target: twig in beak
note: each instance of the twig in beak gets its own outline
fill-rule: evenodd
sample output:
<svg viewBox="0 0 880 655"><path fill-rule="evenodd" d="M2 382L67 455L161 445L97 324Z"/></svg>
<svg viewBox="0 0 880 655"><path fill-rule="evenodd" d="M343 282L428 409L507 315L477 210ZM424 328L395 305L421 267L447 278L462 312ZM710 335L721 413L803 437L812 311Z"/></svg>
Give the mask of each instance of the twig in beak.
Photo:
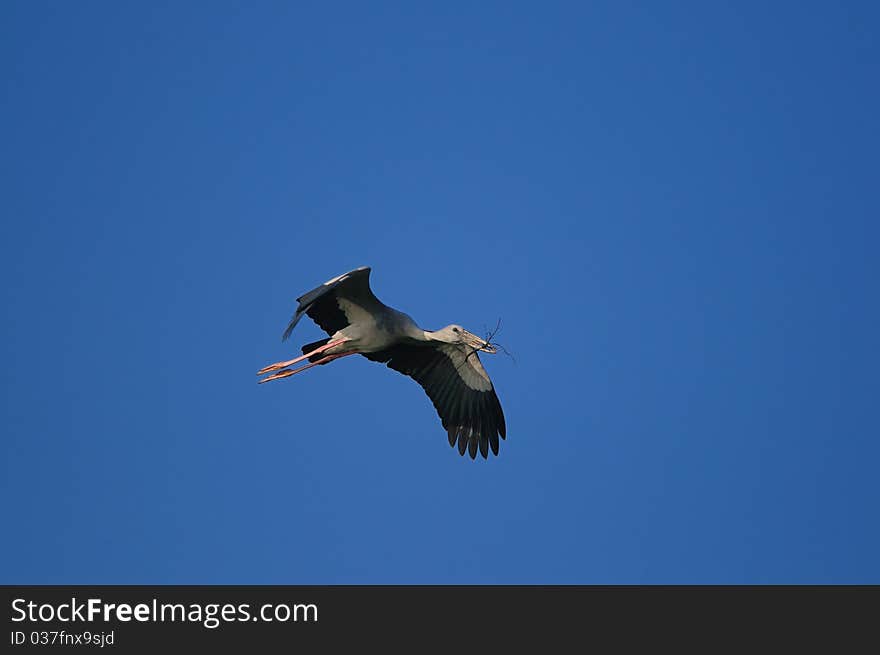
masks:
<svg viewBox="0 0 880 655"><path fill-rule="evenodd" d="M502 325L502 319L499 317L494 330L490 332L487 331L486 343L492 347L494 352L498 352L499 350L512 359L515 364L516 361L512 354L501 344L498 342L493 342L494 337L499 333Z"/></svg>

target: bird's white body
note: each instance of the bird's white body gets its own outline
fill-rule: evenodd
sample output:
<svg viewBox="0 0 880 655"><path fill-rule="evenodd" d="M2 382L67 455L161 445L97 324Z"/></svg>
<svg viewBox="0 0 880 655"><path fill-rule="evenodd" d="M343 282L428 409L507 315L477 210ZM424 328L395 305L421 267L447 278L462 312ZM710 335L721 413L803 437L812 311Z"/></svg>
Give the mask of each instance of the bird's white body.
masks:
<svg viewBox="0 0 880 655"><path fill-rule="evenodd" d="M381 313L369 311L355 302L344 298L339 298L336 303L349 320L350 324L332 335L331 339L346 338L348 343L340 345L338 352L353 350L360 352L378 352L395 344L403 337L418 339L427 339L426 334L408 315L386 306Z"/></svg>

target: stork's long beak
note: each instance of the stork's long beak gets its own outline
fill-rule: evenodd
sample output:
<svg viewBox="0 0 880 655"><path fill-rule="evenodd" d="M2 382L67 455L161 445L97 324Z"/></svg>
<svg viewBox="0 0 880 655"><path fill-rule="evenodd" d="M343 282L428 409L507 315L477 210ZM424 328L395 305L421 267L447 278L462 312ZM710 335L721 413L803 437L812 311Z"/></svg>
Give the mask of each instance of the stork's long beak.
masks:
<svg viewBox="0 0 880 655"><path fill-rule="evenodd" d="M466 342L472 347L479 351L485 352L489 354L496 354L497 352L496 348L490 344L490 343L474 334L466 332L465 337Z"/></svg>

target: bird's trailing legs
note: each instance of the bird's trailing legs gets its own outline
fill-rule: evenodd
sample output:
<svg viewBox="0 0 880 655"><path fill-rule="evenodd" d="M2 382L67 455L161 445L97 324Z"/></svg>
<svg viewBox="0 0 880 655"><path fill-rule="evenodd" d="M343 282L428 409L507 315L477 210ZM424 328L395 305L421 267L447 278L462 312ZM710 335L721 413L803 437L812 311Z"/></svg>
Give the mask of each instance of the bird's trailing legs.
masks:
<svg viewBox="0 0 880 655"><path fill-rule="evenodd" d="M276 370L283 369L324 351L348 341L346 338L330 341L322 346L291 360L280 362L264 367L257 372L257 375L262 375Z"/></svg>
<svg viewBox="0 0 880 655"><path fill-rule="evenodd" d="M319 347L291 360L276 363L265 367L258 372L258 375L278 371L278 372L258 382L261 384L273 380L285 378L308 369L314 366L324 364L343 356L355 353L346 353L327 355L316 361L294 370L289 369L288 367L301 361L308 359L329 349L349 341L346 337L341 339L333 340Z"/></svg>
<svg viewBox="0 0 880 655"><path fill-rule="evenodd" d="M258 382L260 384L282 378L288 377L306 370L315 366L325 364L336 359L350 355L358 354L354 352L349 352L347 353L335 354L326 356L315 362L313 362L299 368L291 370L286 368L268 377L263 379Z"/></svg>

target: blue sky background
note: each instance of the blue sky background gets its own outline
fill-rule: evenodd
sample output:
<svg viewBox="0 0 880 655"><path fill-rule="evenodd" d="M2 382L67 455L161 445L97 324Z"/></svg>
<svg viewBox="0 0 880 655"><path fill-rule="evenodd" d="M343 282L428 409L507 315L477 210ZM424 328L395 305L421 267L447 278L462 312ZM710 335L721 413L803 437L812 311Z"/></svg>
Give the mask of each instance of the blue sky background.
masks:
<svg viewBox="0 0 880 655"><path fill-rule="evenodd" d="M878 11L875 3L746 2L627 3L216 3L4 2L0 8L2 95L2 446L0 582L19 583L880 583L878 367L878 216ZM455 321L478 333L504 319L499 339L517 358L483 357L507 413L508 437L497 460L472 462L451 449L428 399L414 382L362 358L350 358L283 382L258 387L255 371L323 335L310 321L299 326L290 345L279 341L297 295L358 265L371 265L376 295L431 330Z"/></svg>

